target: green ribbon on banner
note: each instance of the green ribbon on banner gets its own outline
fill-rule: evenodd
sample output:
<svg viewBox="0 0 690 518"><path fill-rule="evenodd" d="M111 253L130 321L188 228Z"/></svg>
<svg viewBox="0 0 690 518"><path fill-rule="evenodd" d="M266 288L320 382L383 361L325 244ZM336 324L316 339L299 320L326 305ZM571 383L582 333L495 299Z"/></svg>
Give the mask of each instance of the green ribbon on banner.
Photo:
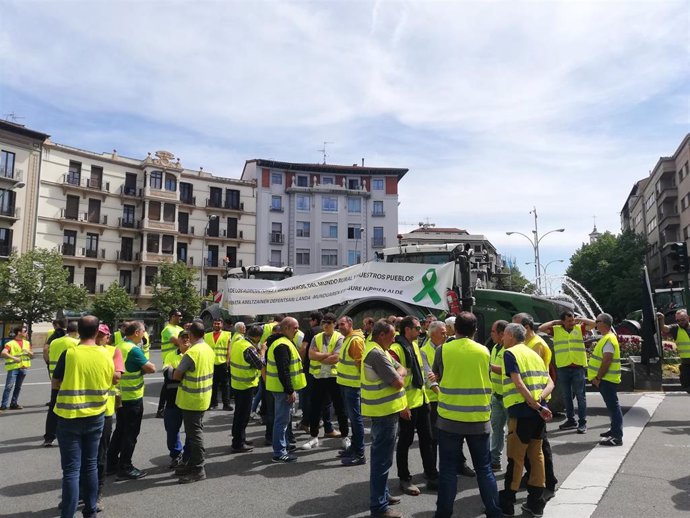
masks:
<svg viewBox="0 0 690 518"><path fill-rule="evenodd" d="M422 277L423 289L418 294L413 297L413 302L420 302L427 294L434 304L439 304L442 299L438 292L436 291L435 286L438 280L436 270L433 268L429 268Z"/></svg>

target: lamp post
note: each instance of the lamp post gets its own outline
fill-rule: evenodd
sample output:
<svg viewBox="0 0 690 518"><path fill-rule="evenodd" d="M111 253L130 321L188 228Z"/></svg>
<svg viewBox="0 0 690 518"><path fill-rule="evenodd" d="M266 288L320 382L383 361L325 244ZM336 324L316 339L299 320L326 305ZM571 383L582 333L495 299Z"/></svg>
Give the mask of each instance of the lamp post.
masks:
<svg viewBox="0 0 690 518"><path fill-rule="evenodd" d="M546 277L547 269L550 264L557 263L555 262L562 263L566 261L561 259L557 259L555 260L550 261L545 265L547 266L541 266L543 272L543 276ZM534 264L534 262L526 262L525 265ZM551 284L549 281L549 285Z"/></svg>
<svg viewBox="0 0 690 518"><path fill-rule="evenodd" d="M533 248L534 254L535 278L535 283L538 290L541 291L541 286L540 271L541 267L540 263L539 244L543 238L552 233L559 232L565 232L564 228L550 230L540 237L538 233L537 212L536 207L533 207L533 210L529 213L534 215L534 228L532 231L533 237L531 238L527 235L521 232L511 231L506 232L507 235L511 235L515 234L523 236L529 241Z"/></svg>
<svg viewBox="0 0 690 518"><path fill-rule="evenodd" d="M200 285L200 294L203 298L204 294L203 287L204 269L206 258L204 255L206 244L206 237L209 225L213 221L218 219L218 215L210 215L206 224L204 230L202 238L202 258L201 262Z"/></svg>

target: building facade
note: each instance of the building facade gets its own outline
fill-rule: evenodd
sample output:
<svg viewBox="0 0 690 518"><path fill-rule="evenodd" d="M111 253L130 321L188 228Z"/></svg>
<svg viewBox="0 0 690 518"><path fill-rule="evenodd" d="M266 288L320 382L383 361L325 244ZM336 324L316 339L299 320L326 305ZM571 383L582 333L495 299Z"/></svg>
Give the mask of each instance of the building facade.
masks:
<svg viewBox="0 0 690 518"><path fill-rule="evenodd" d="M241 177L242 181L256 182L256 263L277 266L289 265L294 267L295 274L304 274L332 270L374 259L374 252L395 243L398 223L398 184L408 169L292 163L258 159L246 161Z"/></svg>
<svg viewBox="0 0 690 518"><path fill-rule="evenodd" d="M621 212L621 227L623 231L630 230L645 236L649 245L646 259L652 288L666 287L670 283L675 286L679 285L684 275L673 271L673 262L670 258L671 250L667 245L674 242L689 241L690 237L690 184L689 172L690 154L690 134L687 134L673 155L659 158L649 177L636 182L628 196Z"/></svg>

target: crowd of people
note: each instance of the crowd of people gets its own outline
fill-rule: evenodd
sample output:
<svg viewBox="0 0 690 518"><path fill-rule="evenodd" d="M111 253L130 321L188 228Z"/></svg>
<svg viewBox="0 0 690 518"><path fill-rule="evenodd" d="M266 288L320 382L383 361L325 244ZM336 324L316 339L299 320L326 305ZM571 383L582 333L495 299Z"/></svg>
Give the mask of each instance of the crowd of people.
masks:
<svg viewBox="0 0 690 518"><path fill-rule="evenodd" d="M422 321L413 316L364 319L358 330L350 317L314 312L304 333L295 318L282 314L263 324L227 323L217 319L208 332L200 319L181 326L181 312L172 310L161 337L163 383L156 416L163 418L171 469L183 485L206 479L203 416L217 406L233 413L231 453L252 453L254 446L245 433L252 416L260 414L273 463L297 463L296 451L320 447L319 435L342 440L336 454L343 466L369 465L369 505L372 517L401 517L394 506L402 500L389 492L388 479L395 458L401 493L415 497L422 492L409 468L409 453L416 432L423 469L424 490L438 492L435 517L452 516L458 476L475 477L488 518L514 515L518 492L526 484L527 497L521 509L533 516L542 516L547 500L555 494L557 482L545 424L553 418L549 403L556 379L565 404L566 419L558 428L587 433L586 378L600 390L610 414L611 429L602 434L600 445L621 446L623 439L622 414L615 389L620 382L620 350L610 315L603 313L591 321L564 311L560 319L537 326L529 313L517 313L510 322L499 320L492 324L490 348L474 340L478 319L469 311L439 322L432 314ZM149 358L151 341L142 321L125 322L114 334L94 316L85 316L51 335L44 350L52 385L44 438L46 448L58 441L63 472L61 516L73 518L80 498L84 501L84 517L94 516L103 506L101 498L106 476L113 475L119 480L137 480L147 475L132 463L142 420L145 376L159 371ZM19 409L20 386L33 354L23 325L1 351L8 374L1 408ZM588 361L583 334L596 327L600 337ZM503 470L504 444L507 458L504 489L498 490L495 473ZM365 417L371 421L369 459L365 447ZM553 335L553 352L538 333ZM298 446L294 431L308 433L308 438ZM295 409L301 409L301 420L291 425ZM473 465L466 462L465 444ZM573 399L577 401L577 421Z"/></svg>

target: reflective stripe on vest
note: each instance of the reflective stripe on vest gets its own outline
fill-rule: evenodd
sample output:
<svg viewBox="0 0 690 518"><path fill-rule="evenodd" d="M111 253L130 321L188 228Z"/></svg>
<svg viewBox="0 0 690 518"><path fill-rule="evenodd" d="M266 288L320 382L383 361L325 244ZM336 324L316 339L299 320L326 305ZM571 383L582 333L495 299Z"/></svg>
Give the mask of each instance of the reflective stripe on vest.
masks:
<svg viewBox="0 0 690 518"><path fill-rule="evenodd" d="M438 406L438 415L449 420L461 422L484 422L490 420L491 382L489 372L490 354L484 346L468 338L460 338L444 343L441 347L443 373L439 386L440 391Z"/></svg>
<svg viewBox="0 0 690 518"><path fill-rule="evenodd" d="M53 372L62 353L71 348L76 347L79 343L79 339L68 335L54 339L49 345L49 374L52 379Z"/></svg>
<svg viewBox="0 0 690 518"><path fill-rule="evenodd" d="M407 402L407 407L411 409L420 407L423 404L428 401L424 387L420 388L414 387L412 384L412 369L408 367L403 347L400 343L396 342L391 345L390 350L396 353L396 354L400 360L401 365L407 369L407 373L404 379L404 386ZM416 341L412 343L413 350L421 371L422 368L422 363L420 351L419 351Z"/></svg>
<svg viewBox="0 0 690 518"><path fill-rule="evenodd" d="M554 325L553 330L554 351L555 357L556 367L566 367L572 365L587 366L587 357L581 329L580 325L575 325L570 332L566 331L561 325Z"/></svg>
<svg viewBox="0 0 690 518"><path fill-rule="evenodd" d="M215 354L212 348L204 342L193 344L185 354L194 362L194 371L185 371L177 391L175 403L181 410L196 411L204 411L208 409L211 402L211 394L213 383L214 360Z"/></svg>
<svg viewBox="0 0 690 518"><path fill-rule="evenodd" d="M524 344L518 344L511 347L508 351L513 354L520 371L520 376L535 400L539 400L544 389L548 382L548 373L545 369L543 359L535 352ZM525 398L517 390L517 388L510 377L505 377L503 384L503 401L505 408L521 403L525 402ZM505 364L503 368L505 372Z"/></svg>
<svg viewBox="0 0 690 518"><path fill-rule="evenodd" d="M425 354L427 359L428 365L432 368L435 359L435 355L436 349L433 345L430 337L427 337L423 345L420 349L421 353ZM438 402L438 394L434 391L430 389L426 389L426 394L430 402Z"/></svg>
<svg viewBox="0 0 690 518"><path fill-rule="evenodd" d="M349 354L349 348L353 340L359 340L363 342L363 337L353 332L349 336L345 338L340 352L338 364L336 364L337 376L337 384L355 388L359 388L361 384L361 376L360 369Z"/></svg>
<svg viewBox="0 0 690 518"><path fill-rule="evenodd" d="M29 368L31 365L31 360L27 353L30 351L30 342L24 339L21 347L16 340L11 340L4 345L10 348L9 354L13 356L20 357L20 361L15 361L9 358L5 358L5 367L7 371L14 370L21 368Z"/></svg>
<svg viewBox="0 0 690 518"><path fill-rule="evenodd" d="M289 371L293 388L295 391L300 390L306 386L306 379L302 367L302 363L297 350L293 343L286 336L282 336L271 344L267 354L266 377L266 390L273 392L284 392L284 388L278 376L278 372L277 365L275 361L275 347L281 345L287 346L290 353Z"/></svg>
<svg viewBox="0 0 690 518"><path fill-rule="evenodd" d="M233 344L230 356L230 369L231 385L233 389L240 390L246 390L258 386L260 372L246 361L244 354L246 350L256 347L251 342L243 339Z"/></svg>
<svg viewBox="0 0 690 518"><path fill-rule="evenodd" d="M336 346L338 339L342 338L342 334L336 331L334 331L327 346L327 353L332 354ZM317 360L310 360L309 373L316 377L321 371L321 362ZM323 344L324 332L317 334L314 338L318 353L323 353ZM330 377L337 377L337 369L335 364L330 367Z"/></svg>
<svg viewBox="0 0 690 518"><path fill-rule="evenodd" d="M677 352L680 358L690 358L690 336L687 331L679 326L678 329L678 333L676 337L676 344Z"/></svg>
<svg viewBox="0 0 690 518"><path fill-rule="evenodd" d="M143 398L144 392L144 379L143 374L140 370L136 372L123 372L119 385L121 393L121 399L124 401L133 401ZM137 347L133 342L126 340L117 346L117 347L121 352L125 366L130 351Z"/></svg>
<svg viewBox="0 0 690 518"><path fill-rule="evenodd" d="M105 413L107 401L114 374L113 358L105 348L98 346L79 346L67 350L65 360L65 373L58 392L54 409L54 413L59 416L68 419L96 416Z"/></svg>
<svg viewBox="0 0 690 518"><path fill-rule="evenodd" d="M361 379L361 412L363 416L374 417L379 417L391 415L399 412L406 408L405 388L398 389L386 384L378 376L372 367L366 364L366 358L374 349L378 349L386 355L392 365L392 359L389 353L382 348L375 342L369 342L365 344L365 349L362 358Z"/></svg>
<svg viewBox="0 0 690 518"><path fill-rule="evenodd" d="M621 383L621 370L620 349L618 341L616 336L613 332L609 332L598 341L590 357L588 368L588 378L590 381L596 377L603 360L603 349L606 342L610 342L614 348L613 359L607 372L602 379L617 384Z"/></svg>
<svg viewBox="0 0 690 518"><path fill-rule="evenodd" d="M214 341L214 332L209 332L204 335L204 341L214 350L215 356L215 365L220 365L227 362L227 354L228 344L231 339L230 333L226 331L221 331L217 342Z"/></svg>
<svg viewBox="0 0 690 518"><path fill-rule="evenodd" d="M491 371L490 376L493 392L500 396L503 394L503 385L504 381L503 370L504 369L503 360L505 349L501 344L495 344L491 352L491 364L499 366L501 369L501 375Z"/></svg>

